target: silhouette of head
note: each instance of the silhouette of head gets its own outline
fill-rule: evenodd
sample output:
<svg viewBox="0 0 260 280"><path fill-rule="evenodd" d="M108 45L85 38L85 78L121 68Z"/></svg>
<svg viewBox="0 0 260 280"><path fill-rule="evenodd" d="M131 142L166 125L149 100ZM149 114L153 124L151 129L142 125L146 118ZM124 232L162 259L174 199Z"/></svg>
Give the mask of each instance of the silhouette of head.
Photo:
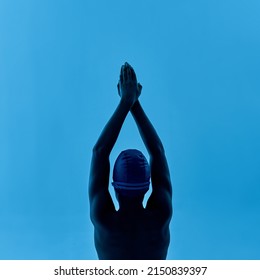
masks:
<svg viewBox="0 0 260 280"><path fill-rule="evenodd" d="M121 152L115 162L113 173L113 180L112 184L114 187L117 197L132 198L137 198L144 197L145 193L148 191L150 182L150 167L144 155L139 150L133 149L129 149Z"/></svg>

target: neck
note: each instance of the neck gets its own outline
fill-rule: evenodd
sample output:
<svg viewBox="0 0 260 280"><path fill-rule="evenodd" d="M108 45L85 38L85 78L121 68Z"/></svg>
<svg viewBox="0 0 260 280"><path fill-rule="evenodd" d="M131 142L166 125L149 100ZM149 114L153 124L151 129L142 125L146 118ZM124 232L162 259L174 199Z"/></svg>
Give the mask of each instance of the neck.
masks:
<svg viewBox="0 0 260 280"><path fill-rule="evenodd" d="M119 205L121 210L127 211L128 210L133 211L137 211L143 209L142 199L130 198L126 198L125 200L123 197L120 201Z"/></svg>

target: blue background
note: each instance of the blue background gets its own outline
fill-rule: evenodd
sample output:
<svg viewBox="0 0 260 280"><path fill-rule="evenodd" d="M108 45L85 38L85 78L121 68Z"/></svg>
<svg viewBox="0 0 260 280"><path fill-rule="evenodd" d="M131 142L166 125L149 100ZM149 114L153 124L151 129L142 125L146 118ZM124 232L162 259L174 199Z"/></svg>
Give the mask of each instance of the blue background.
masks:
<svg viewBox="0 0 260 280"><path fill-rule="evenodd" d="M93 239L93 228L89 218L89 208L87 188L92 147L119 100L116 87L121 66L126 60L134 67L143 90L140 100L163 141L169 163L174 191L174 215L171 225L171 243L167 259L260 259L260 171L260 109L259 79L260 67L260 19L259 14L260 4L259 0L177 1L66 1L0 0L0 226L0 259L97 259ZM129 115L111 156L112 165L120 150L127 148L139 148L147 154L131 115Z"/></svg>

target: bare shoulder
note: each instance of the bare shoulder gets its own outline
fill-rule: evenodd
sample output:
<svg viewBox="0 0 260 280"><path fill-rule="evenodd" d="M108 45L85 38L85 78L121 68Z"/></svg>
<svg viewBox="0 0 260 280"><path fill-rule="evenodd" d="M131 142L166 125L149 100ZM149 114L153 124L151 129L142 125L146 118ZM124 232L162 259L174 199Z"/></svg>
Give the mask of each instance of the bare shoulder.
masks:
<svg viewBox="0 0 260 280"><path fill-rule="evenodd" d="M116 212L112 199L109 192L108 191L104 191L104 192L97 193L96 195L92 197L92 200L90 204L90 214L91 220L94 225L95 226L99 226L108 222L113 216Z"/></svg>
<svg viewBox="0 0 260 280"><path fill-rule="evenodd" d="M153 190L147 202L147 204L146 209L153 212L155 216L156 215L157 215L161 218L167 219L167 220L171 218L173 210L172 207L172 197L171 192L167 191L167 188L160 188L158 187L154 190Z"/></svg>

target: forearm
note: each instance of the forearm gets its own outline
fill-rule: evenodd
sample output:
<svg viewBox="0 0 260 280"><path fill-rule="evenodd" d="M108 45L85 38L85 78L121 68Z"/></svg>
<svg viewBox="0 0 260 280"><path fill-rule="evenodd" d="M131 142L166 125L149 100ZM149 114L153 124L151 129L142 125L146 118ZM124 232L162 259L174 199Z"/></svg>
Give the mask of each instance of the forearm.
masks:
<svg viewBox="0 0 260 280"><path fill-rule="evenodd" d="M134 105L132 106L131 111L132 114L134 118L143 141L147 149L150 156L152 156L158 154L158 152L164 152L164 149L161 141L155 129L145 113L139 101L136 101Z"/></svg>
<svg viewBox="0 0 260 280"><path fill-rule="evenodd" d="M115 111L110 119L104 128L93 149L93 151L100 152L104 155L109 156L110 153L117 139L122 126L127 115L130 110L131 106L131 104L130 103L126 101L121 99Z"/></svg>

